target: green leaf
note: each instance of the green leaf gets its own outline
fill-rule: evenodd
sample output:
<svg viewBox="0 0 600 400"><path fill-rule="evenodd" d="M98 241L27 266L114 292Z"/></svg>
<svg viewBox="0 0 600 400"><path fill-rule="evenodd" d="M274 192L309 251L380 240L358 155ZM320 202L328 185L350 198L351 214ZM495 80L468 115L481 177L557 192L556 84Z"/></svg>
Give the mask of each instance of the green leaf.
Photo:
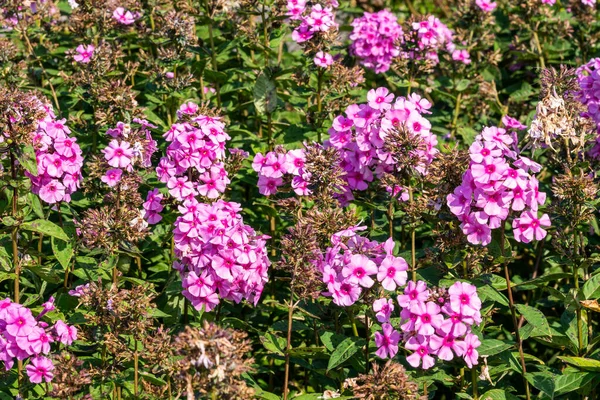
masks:
<svg viewBox="0 0 600 400"><path fill-rule="evenodd" d="M44 218L43 206L42 205L40 198L36 195L32 193L28 193L27 197L28 197L29 204L31 208L34 212L39 218Z"/></svg>
<svg viewBox="0 0 600 400"><path fill-rule="evenodd" d="M167 382L160 378L159 378L152 374L144 371L139 371L139 375L149 382L155 385L159 385L162 386L167 385Z"/></svg>
<svg viewBox="0 0 600 400"><path fill-rule="evenodd" d="M329 331L325 331L320 337L321 341L330 352L334 352L337 347L344 341L346 337L342 335Z"/></svg>
<svg viewBox="0 0 600 400"><path fill-rule="evenodd" d="M55 224L49 221L41 219L23 223L21 226L21 229L41 233L48 236L53 237L60 239L64 241L69 241L69 237L65 233L62 228Z"/></svg>
<svg viewBox="0 0 600 400"><path fill-rule="evenodd" d="M582 292L586 300L587 299L600 299L600 274L596 274L583 284Z"/></svg>
<svg viewBox="0 0 600 400"><path fill-rule="evenodd" d="M521 282L514 285L514 287L520 290L528 290L536 288L536 287L545 286L546 283L553 281L571 277L571 274L565 273L552 273L554 274L549 274L532 280Z"/></svg>
<svg viewBox="0 0 600 400"><path fill-rule="evenodd" d="M456 86L456 91L461 92L467 89L471 83L471 80L467 79L461 79Z"/></svg>
<svg viewBox="0 0 600 400"><path fill-rule="evenodd" d="M485 356L492 356L500 353L513 347L515 343L509 343L502 341L494 339L484 339L481 343L480 347L477 349L480 355Z"/></svg>
<svg viewBox="0 0 600 400"><path fill-rule="evenodd" d="M67 269L72 258L74 254L73 248L72 244L68 241L59 240L52 236L51 243L53 252L57 260L63 268Z"/></svg>
<svg viewBox="0 0 600 400"><path fill-rule="evenodd" d="M520 314L531 324L539 331L544 335L551 336L551 332L550 327L546 318L543 313L539 310L530 306L522 304L516 304L515 306Z"/></svg>
<svg viewBox="0 0 600 400"><path fill-rule="evenodd" d="M21 145L18 149L16 156L19 162L28 172L34 176L38 176L38 170L36 158L35 150L33 146L27 145Z"/></svg>
<svg viewBox="0 0 600 400"><path fill-rule="evenodd" d="M543 392L552 399L563 394L573 392L588 384L592 380L600 376L600 374L589 372L565 373L559 375L548 372L534 372L525 374L526 379L537 389Z"/></svg>
<svg viewBox="0 0 600 400"><path fill-rule="evenodd" d="M286 339L278 337L272 333L268 332L263 336L259 337L263 345L268 351L284 356L286 345Z"/></svg>
<svg viewBox="0 0 600 400"><path fill-rule="evenodd" d="M275 82L271 78L264 70L258 76L253 89L254 104L258 113L261 114L270 113L275 110L277 103L277 95Z"/></svg>
<svg viewBox="0 0 600 400"><path fill-rule="evenodd" d="M218 71L214 71L209 69L205 69L204 71L204 75L209 82L214 83L225 84L227 81L228 77L226 73L224 72Z"/></svg>
<svg viewBox="0 0 600 400"><path fill-rule="evenodd" d="M339 345L332 354L327 367L327 371L329 371L340 365L351 357L356 353L363 347L365 343L364 339L360 338L353 337L349 337L340 343Z"/></svg>
<svg viewBox="0 0 600 400"><path fill-rule="evenodd" d="M577 357L559 356L557 357L566 363L574 366L584 371L595 372L600 372L600 360L590 359L591 358Z"/></svg>
<svg viewBox="0 0 600 400"><path fill-rule="evenodd" d="M518 399L517 397L501 389L492 389L480 396L480 400L514 400Z"/></svg>
<svg viewBox="0 0 600 400"><path fill-rule="evenodd" d="M489 285L484 285L477 289L480 296L485 298L496 302L507 307L509 306L509 302L507 298L495 288ZM482 301L486 301L483 298Z"/></svg>

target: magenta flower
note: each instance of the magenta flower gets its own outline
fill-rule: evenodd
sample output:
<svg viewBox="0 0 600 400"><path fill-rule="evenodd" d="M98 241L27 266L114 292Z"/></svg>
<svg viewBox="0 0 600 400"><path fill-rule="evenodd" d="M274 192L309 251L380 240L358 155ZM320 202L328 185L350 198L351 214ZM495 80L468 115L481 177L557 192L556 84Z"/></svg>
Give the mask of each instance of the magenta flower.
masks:
<svg viewBox="0 0 600 400"><path fill-rule="evenodd" d="M39 327L35 327L32 331L27 337L30 347L34 354L38 354L42 353L47 354L50 352L50 344L54 341L52 337L45 332L45 330Z"/></svg>
<svg viewBox="0 0 600 400"><path fill-rule="evenodd" d="M479 339L475 334L469 333L465 336L464 343L464 349L463 358L465 362L469 368L473 368L473 365L478 365L478 359L479 355L477 349L481 344Z"/></svg>
<svg viewBox="0 0 600 400"><path fill-rule="evenodd" d="M65 199L66 194L65 190L65 186L57 180L52 179L39 188L39 195L42 200L49 204L57 203Z"/></svg>
<svg viewBox="0 0 600 400"><path fill-rule="evenodd" d="M195 189L193 183L188 181L188 176L178 177L180 178L173 177L168 180L167 185L170 194L177 199L181 201L189 196L198 194Z"/></svg>
<svg viewBox="0 0 600 400"><path fill-rule="evenodd" d="M362 292L360 286L346 282L342 283L336 281L333 285L333 291L332 296L335 304L341 306L349 306L355 303L358 298Z"/></svg>
<svg viewBox="0 0 600 400"><path fill-rule="evenodd" d="M384 87L369 90L367 97L369 107L375 110L389 110L393 107L391 104L395 97L393 93L390 93L388 89Z"/></svg>
<svg viewBox="0 0 600 400"><path fill-rule="evenodd" d="M429 344L432 350L435 351L438 357L443 360L448 361L452 360L455 352L457 356L462 356L466 349L465 342L457 340L455 336L449 333L442 336L432 335L429 340Z"/></svg>
<svg viewBox="0 0 600 400"><path fill-rule="evenodd" d="M122 174L122 170L120 169L109 169L104 176L101 177L101 181L105 183L110 187L114 187L115 186L120 182Z"/></svg>
<svg viewBox="0 0 600 400"><path fill-rule="evenodd" d="M86 46L82 45L79 45L76 49L77 54L74 55L73 58L76 62L83 63L88 63L90 62L96 47L91 44L90 44Z"/></svg>
<svg viewBox="0 0 600 400"><path fill-rule="evenodd" d="M313 60L315 64L319 67L324 68L326 68L333 64L333 57L328 53L321 51L319 51L316 55Z"/></svg>
<svg viewBox="0 0 600 400"><path fill-rule="evenodd" d="M76 143L76 138L63 137L65 138L57 138L54 142L54 147L57 153L62 156L66 158L70 158L76 156L80 152L79 147Z"/></svg>
<svg viewBox="0 0 600 400"><path fill-rule="evenodd" d="M377 320L381 323L389 322L390 316L394 309L393 301L391 299L381 298L382 299L375 300L373 304L373 310L376 314Z"/></svg>
<svg viewBox="0 0 600 400"><path fill-rule="evenodd" d="M7 333L15 337L20 336L28 336L31 332L36 324L36 322L31 313L29 309L21 306L8 309L5 321L6 323L5 329Z"/></svg>
<svg viewBox="0 0 600 400"><path fill-rule="evenodd" d="M543 228L548 228L551 224L548 214L544 214L538 219L536 215L530 211L522 213L519 218L515 218L512 223L515 240L525 243L528 243L535 239L539 241L546 237L547 233Z"/></svg>
<svg viewBox="0 0 600 400"><path fill-rule="evenodd" d="M480 7L479 8L485 12L491 12L497 7L497 3L494 2L489 0L476 0L476 5Z"/></svg>
<svg viewBox="0 0 600 400"><path fill-rule="evenodd" d="M397 286L403 286L407 280L407 275L408 265L404 259L400 257L387 256L382 262L377 273L377 279L387 291L395 291Z"/></svg>
<svg viewBox="0 0 600 400"><path fill-rule="evenodd" d="M377 268L376 264L364 255L354 254L351 258L349 264L342 269L342 274L350 283L357 284L366 288L373 286L374 282L370 275L373 275L377 273Z"/></svg>
<svg viewBox="0 0 600 400"><path fill-rule="evenodd" d="M117 7L114 11L112 15L115 20L120 23L124 25L130 25L134 23L136 19L136 16L132 13L130 11L126 10L122 7Z"/></svg>
<svg viewBox="0 0 600 400"><path fill-rule="evenodd" d="M471 171L473 178L477 183L484 184L490 183L492 181L496 181L502 178L508 167L507 163L501 158L492 158L488 160L484 160L484 163L480 164L473 164L471 167Z"/></svg>
<svg viewBox="0 0 600 400"><path fill-rule="evenodd" d="M393 358L397 354L398 350L398 343L400 339L400 334L388 323L384 323L382 326L382 333L378 332L375 333L375 343L378 348L376 355L381 358Z"/></svg>
<svg viewBox="0 0 600 400"><path fill-rule="evenodd" d="M478 297L476 287L466 282L455 282L448 290L450 298L450 303L452 311L467 316L472 316L478 314L481 308L481 301Z"/></svg>
<svg viewBox="0 0 600 400"><path fill-rule="evenodd" d="M452 59L456 61L459 61L467 65L471 63L470 55L469 54L467 50L463 49L459 50L457 49L452 52Z"/></svg>
<svg viewBox="0 0 600 400"><path fill-rule="evenodd" d="M410 312L418 317L415 322L415 328L420 335L429 336L433 334L436 328L440 328L443 322L443 317L440 313L440 307L432 301L425 303L417 303L410 306Z"/></svg>
<svg viewBox="0 0 600 400"><path fill-rule="evenodd" d="M398 303L401 307L408 308L413 304L422 303L426 301L429 297L430 293L425 282L419 281L416 283L412 281L409 281L406 287L403 295L399 295L397 299Z"/></svg>
<svg viewBox="0 0 600 400"><path fill-rule="evenodd" d="M428 369L432 367L435 363L434 358L430 355L432 352L425 337L421 335L417 335L411 337L405 344L406 349L415 351L411 355L406 358L407 362L413 367L418 368L421 364L423 369Z"/></svg>
<svg viewBox="0 0 600 400"><path fill-rule="evenodd" d="M125 168L129 166L133 157L133 151L130 144L125 141L121 141L120 143L116 140L112 140L106 148L102 150L109 165L116 168Z"/></svg>
<svg viewBox="0 0 600 400"><path fill-rule="evenodd" d="M75 326L68 325L61 320L59 320L55 323L54 328L56 336L61 343L65 345L71 345L77 338L77 330Z"/></svg>
<svg viewBox="0 0 600 400"><path fill-rule="evenodd" d="M183 281L183 285L184 289L188 291L192 296L199 297L206 297L213 293L214 281L212 275L205 271L199 276L192 270Z"/></svg>
<svg viewBox="0 0 600 400"><path fill-rule="evenodd" d="M76 297L81 297L81 295L83 295L89 287L90 285L88 282L87 284L75 286L77 287L73 290L69 290L68 294L71 296Z"/></svg>
<svg viewBox="0 0 600 400"><path fill-rule="evenodd" d="M283 181L281 177L275 178L271 178L263 176L259 176L258 184L259 192L264 195L269 196L277 193L277 188L283 184Z"/></svg>
<svg viewBox="0 0 600 400"><path fill-rule="evenodd" d="M54 370L54 366L48 358L40 356L35 356L37 357L32 358L30 364L26 368L27 373L29 380L33 383L41 383L43 379L47 383L51 382L54 376L52 372Z"/></svg>

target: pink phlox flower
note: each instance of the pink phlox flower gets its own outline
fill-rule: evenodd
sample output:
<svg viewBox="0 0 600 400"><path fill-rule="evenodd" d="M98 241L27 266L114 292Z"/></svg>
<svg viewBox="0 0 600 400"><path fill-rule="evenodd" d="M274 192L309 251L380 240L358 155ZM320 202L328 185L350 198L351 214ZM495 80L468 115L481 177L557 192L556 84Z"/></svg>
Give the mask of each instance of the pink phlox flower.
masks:
<svg viewBox="0 0 600 400"><path fill-rule="evenodd" d="M394 310L394 305L392 299L381 298L373 302L373 310L376 314L377 320L381 323L389 322L391 314Z"/></svg>
<svg viewBox="0 0 600 400"><path fill-rule="evenodd" d="M432 301L425 303L418 303L410 305L410 312L418 317L414 324L418 334L428 336L433 334L436 328L440 328L443 321L443 317L440 313L440 307Z"/></svg>
<svg viewBox="0 0 600 400"><path fill-rule="evenodd" d="M407 361L412 367L417 368L421 365L423 369L428 369L432 367L435 363L434 358L429 354L434 353L430 347L426 337L422 335L416 335L409 338L405 345L406 349L413 350L413 354L412 354L406 358Z"/></svg>
<svg viewBox="0 0 600 400"><path fill-rule="evenodd" d="M73 58L76 62L84 63L88 63L90 62L92 57L95 50L95 46L91 44L85 46L83 45L79 45L76 49L77 54L74 55Z"/></svg>
<svg viewBox="0 0 600 400"><path fill-rule="evenodd" d="M382 326L382 333L378 332L375 333L375 343L378 348L376 352L377 356L383 359L388 358L393 358L397 354L398 350L398 343L400 339L400 334L388 323L384 323Z"/></svg>
<svg viewBox="0 0 600 400"><path fill-rule="evenodd" d="M416 281L418 282L409 281L404 291L404 294L397 297L398 304L404 308L410 308L411 305L425 302L429 297L430 293L425 282L423 281Z"/></svg>
<svg viewBox="0 0 600 400"><path fill-rule="evenodd" d="M52 372L55 368L51 360L42 356L38 356L31 359L30 364L26 366L26 371L30 381L33 383L40 383L44 380L46 382L51 382L54 376Z"/></svg>
<svg viewBox="0 0 600 400"><path fill-rule="evenodd" d="M120 182L122 174L122 170L120 169L109 169L104 176L101 177L101 181L105 183L110 187L114 187L115 186Z"/></svg>
<svg viewBox="0 0 600 400"><path fill-rule="evenodd" d="M391 291L395 291L397 286L403 286L407 280L407 275L408 265L404 259L400 257L387 256L380 265L377 276L377 280L381 283L384 289Z"/></svg>

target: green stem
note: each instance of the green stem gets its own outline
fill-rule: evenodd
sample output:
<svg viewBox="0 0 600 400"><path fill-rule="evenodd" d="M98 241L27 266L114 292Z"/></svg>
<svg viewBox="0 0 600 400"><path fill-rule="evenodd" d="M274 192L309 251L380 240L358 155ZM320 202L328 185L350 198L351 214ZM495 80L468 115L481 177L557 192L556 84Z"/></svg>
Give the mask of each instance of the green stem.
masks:
<svg viewBox="0 0 600 400"><path fill-rule="evenodd" d="M581 308L579 305L576 310L577 325L578 341L578 350L579 356L583 349L583 332L582 321ZM572 271L575 288L578 295L579 291L579 285L578 262L573 263L573 271ZM574 247L574 255L576 258L579 254L579 250L578 235L576 230L574 233L574 239L573 243Z"/></svg>
<svg viewBox="0 0 600 400"><path fill-rule="evenodd" d="M139 366L138 343L137 339L134 339L135 350L134 353L134 395L137 399L138 393L138 370Z"/></svg>
<svg viewBox="0 0 600 400"><path fill-rule="evenodd" d="M501 230L500 245L505 277L507 284L507 288L509 300L509 307L511 311L515 331L515 335L518 346L520 361L523 372L523 378L526 394L526 399L531 400L529 384L526 378L526 368L523 350L523 343L520 336L517 319L515 305L514 303L510 277L508 268L508 264L504 255L505 253L505 225L502 223Z"/></svg>
<svg viewBox="0 0 600 400"><path fill-rule="evenodd" d="M213 28L212 25L212 14L209 14L208 5L207 0L204 1L205 9L211 20L208 25L209 39L210 46L211 50L211 57L212 67L215 72L217 72L218 68L215 49ZM215 81L215 88L217 100L217 105L219 109L221 107L220 86L219 82Z"/></svg>
<svg viewBox="0 0 600 400"><path fill-rule="evenodd" d="M356 321L353 311L350 308L347 309L348 314L351 324L353 334L355 337L359 337Z"/></svg>
<svg viewBox="0 0 600 400"><path fill-rule="evenodd" d="M533 37L536 48L538 55L541 69L545 69L545 62L542 49L541 44L539 40L539 37L536 30L534 30L533 33Z"/></svg>
<svg viewBox="0 0 600 400"><path fill-rule="evenodd" d="M322 105L322 93L321 95L323 80L323 70L319 69L317 77L317 94L316 92L317 100L317 117L318 127L317 131L318 137L318 142L320 143L322 142L321 129L321 122L320 117L321 119Z"/></svg>
<svg viewBox="0 0 600 400"><path fill-rule="evenodd" d="M478 400L478 377L475 366L471 370L472 386L472 390L473 396L472 396L474 400Z"/></svg>
<svg viewBox="0 0 600 400"><path fill-rule="evenodd" d="M291 334L292 330L293 317L294 307L294 295L293 286L292 284L290 298L288 306L288 318L287 337L285 357L285 363L284 386L284 390L283 394L284 396L284 400L288 400L288 392L290 365Z"/></svg>

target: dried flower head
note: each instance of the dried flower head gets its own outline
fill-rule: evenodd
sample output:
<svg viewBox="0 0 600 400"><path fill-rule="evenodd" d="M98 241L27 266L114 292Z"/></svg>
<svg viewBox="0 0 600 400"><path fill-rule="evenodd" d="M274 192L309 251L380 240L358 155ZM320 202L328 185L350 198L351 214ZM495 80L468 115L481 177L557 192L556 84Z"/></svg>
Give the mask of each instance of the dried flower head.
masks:
<svg viewBox="0 0 600 400"><path fill-rule="evenodd" d="M344 387L350 389L354 396L359 399L366 400L422 400L428 397L419 395L417 384L411 380L403 366L390 360L381 368L378 364L374 364L371 374L362 374L353 379L347 379L344 383Z"/></svg>
<svg viewBox="0 0 600 400"><path fill-rule="evenodd" d="M253 359L246 356L252 348L245 332L220 327L204 320L203 328L194 328L187 326L184 331L174 338L172 345L176 355L182 356L173 367L175 383L179 392L187 394L188 398L194 398L196 393L203 395L212 394L221 399L244 400L252 398L255 390L247 386L241 375L252 370Z"/></svg>

